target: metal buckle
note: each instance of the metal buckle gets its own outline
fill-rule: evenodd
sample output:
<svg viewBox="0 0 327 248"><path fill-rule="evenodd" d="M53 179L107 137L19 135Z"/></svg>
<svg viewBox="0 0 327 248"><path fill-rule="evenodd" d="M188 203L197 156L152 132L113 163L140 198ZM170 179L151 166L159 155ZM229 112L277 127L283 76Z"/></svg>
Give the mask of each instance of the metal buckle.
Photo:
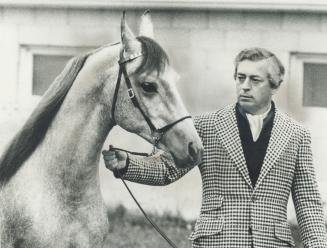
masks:
<svg viewBox="0 0 327 248"><path fill-rule="evenodd" d="M153 131L152 134L152 138L155 144L157 144L159 142L163 135L163 133L155 131Z"/></svg>
<svg viewBox="0 0 327 248"><path fill-rule="evenodd" d="M152 151L150 155L152 156L153 155L156 153L156 147L158 144L163 135L163 133L154 131L152 133L153 144L153 148Z"/></svg>
<svg viewBox="0 0 327 248"><path fill-rule="evenodd" d="M131 88L127 90L129 97L130 98L134 98L135 96L133 89L132 90Z"/></svg>

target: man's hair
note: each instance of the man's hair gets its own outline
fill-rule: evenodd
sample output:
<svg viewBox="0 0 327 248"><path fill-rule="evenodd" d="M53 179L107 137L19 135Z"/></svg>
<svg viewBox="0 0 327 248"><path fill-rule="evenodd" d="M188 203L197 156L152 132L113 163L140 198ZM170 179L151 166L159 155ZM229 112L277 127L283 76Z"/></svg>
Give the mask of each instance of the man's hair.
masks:
<svg viewBox="0 0 327 248"><path fill-rule="evenodd" d="M249 48L242 50L236 57L234 61L235 69L234 74L234 78L236 81L237 72L239 63L246 60L253 61L259 61L267 59L271 60L271 65L269 69L268 67L268 78L271 88L278 88L282 82L285 73L285 69L283 65L280 60L276 57L276 55L269 51L263 48Z"/></svg>

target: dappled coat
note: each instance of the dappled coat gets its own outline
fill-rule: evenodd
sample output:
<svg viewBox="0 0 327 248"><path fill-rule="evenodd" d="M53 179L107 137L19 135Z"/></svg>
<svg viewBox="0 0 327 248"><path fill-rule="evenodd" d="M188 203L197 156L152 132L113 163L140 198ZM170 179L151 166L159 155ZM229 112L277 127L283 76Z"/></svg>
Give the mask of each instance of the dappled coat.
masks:
<svg viewBox="0 0 327 248"><path fill-rule="evenodd" d="M307 130L286 115L276 110L270 139L263 164L255 187L252 186L243 152L235 114L235 104L218 111L193 118L203 143L205 150L202 164L198 166L201 174L203 186L201 213L190 236L193 247L226 247L230 248L263 247L293 247L294 243L287 220L287 206L290 193L292 195L304 245L308 248L327 248L326 232L324 222L321 199L319 195L313 167L310 140L310 136ZM165 185L175 181L187 173L190 169L176 170L173 163L166 155L155 156L147 158L129 155L128 169L122 178L135 182L152 185Z"/></svg>

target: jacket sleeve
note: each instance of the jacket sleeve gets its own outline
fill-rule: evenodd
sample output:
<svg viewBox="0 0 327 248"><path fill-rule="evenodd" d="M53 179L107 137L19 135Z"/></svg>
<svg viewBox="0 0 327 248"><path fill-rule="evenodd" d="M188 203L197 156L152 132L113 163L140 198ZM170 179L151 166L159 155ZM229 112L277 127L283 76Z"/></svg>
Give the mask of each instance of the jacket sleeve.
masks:
<svg viewBox="0 0 327 248"><path fill-rule="evenodd" d="M126 171L123 175L122 178L126 180L138 183L150 185L159 186L167 185L177 180L183 176L193 168L181 169L177 169L172 159L168 155L163 153L163 154L146 157L137 156L133 155L129 155L128 169Z"/></svg>
<svg viewBox="0 0 327 248"><path fill-rule="evenodd" d="M314 170L311 147L311 140L309 132L306 130L298 151L297 160L292 188L292 195L293 199L298 222L299 224L301 237L305 248L327 248L327 242L326 229L321 198L319 193Z"/></svg>
<svg viewBox="0 0 327 248"><path fill-rule="evenodd" d="M174 163L173 159L169 154L165 153L160 154L147 157L138 156L129 154L126 168L120 171L120 173L115 173L115 177L121 177L126 180L134 182L143 184L160 186L161 185L167 185L179 179L191 170L192 168L181 169L177 169ZM194 117L194 124L199 134L201 130L200 117Z"/></svg>

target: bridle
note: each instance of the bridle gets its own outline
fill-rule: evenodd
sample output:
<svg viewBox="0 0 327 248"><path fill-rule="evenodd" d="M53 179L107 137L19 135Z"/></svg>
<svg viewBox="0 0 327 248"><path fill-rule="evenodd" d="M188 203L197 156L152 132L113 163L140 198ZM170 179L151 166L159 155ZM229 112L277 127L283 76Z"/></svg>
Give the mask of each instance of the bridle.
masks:
<svg viewBox="0 0 327 248"><path fill-rule="evenodd" d="M143 53L137 53L132 55L127 58L124 58L121 51L120 56L120 60L118 61L119 67L119 71L112 104L111 115L116 124L115 117L115 112L118 93L120 87L122 74L123 75L126 83L128 96L131 100L133 104L140 112L151 130L151 134L153 142L153 149L151 154L152 156L155 152L156 147L163 136L169 130L177 124L185 119L192 118L191 116L185 116L161 128L156 128L149 117L145 113L141 107L139 102L135 94L130 80L126 70L126 63L131 61L143 55Z"/></svg>

